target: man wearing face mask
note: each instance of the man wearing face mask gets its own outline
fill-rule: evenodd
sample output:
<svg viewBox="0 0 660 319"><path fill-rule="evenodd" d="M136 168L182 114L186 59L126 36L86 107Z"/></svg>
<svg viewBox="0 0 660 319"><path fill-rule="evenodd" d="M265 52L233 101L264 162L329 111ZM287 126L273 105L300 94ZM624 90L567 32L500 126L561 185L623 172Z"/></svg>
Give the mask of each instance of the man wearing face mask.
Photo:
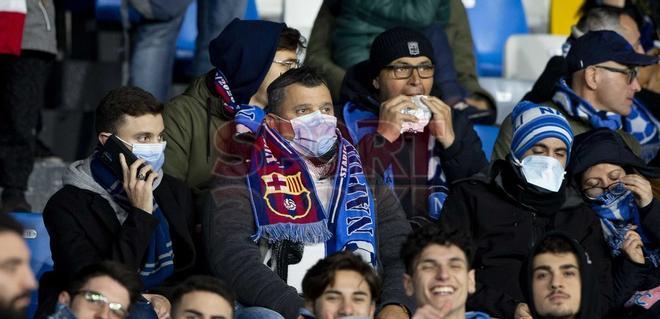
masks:
<svg viewBox="0 0 660 319"><path fill-rule="evenodd" d="M512 110L513 143L506 159L494 161L488 176L478 175L454 185L441 214L440 222L460 227L471 233L478 248L474 264L477 274L477 291L468 302L468 309L484 311L496 317L529 316L528 307L521 302L523 297L517 276L532 247L547 231L559 230L578 240L587 250L600 277L601 306L607 307L610 303L612 284L609 259L598 220L572 187L567 187L564 170L570 155L573 133L568 122L556 109L523 101Z"/></svg>
<svg viewBox="0 0 660 319"><path fill-rule="evenodd" d="M323 79L314 70L305 67L287 71L268 87L268 114L257 132L249 163L248 176L218 178L213 189L214 199L202 220L205 239L210 267L214 274L235 287L238 302L245 307L265 309L274 312L260 317L295 319L301 315L305 301L300 296L302 279L307 270L324 257L340 251L351 251L376 268L383 277L384 288L377 319L409 319L408 310L412 307L410 299L406 297L401 281L404 267L397 254L410 229L397 199L381 180L367 178L356 150L337 129L330 93Z"/></svg>
<svg viewBox="0 0 660 319"><path fill-rule="evenodd" d="M96 111L95 125L99 143L96 150L86 159L72 163L63 177L64 187L51 197L43 211L44 221L50 236L55 271L42 277L40 307L52 307L54 298L82 267L104 260L116 261L138 271L145 286L144 299L134 307L149 312L154 310L160 319L169 314L170 305L168 299L171 288L190 272L195 263L196 255L192 237L192 202L189 189L180 181L162 173L165 145L162 113L163 107L150 93L136 87L123 87L111 91L102 99ZM117 173L100 157L107 155L103 151L114 141L110 139L111 135L117 137L117 143L121 143L139 159L128 167L124 154L110 154L120 160L122 175ZM52 312L52 308L43 310Z"/></svg>

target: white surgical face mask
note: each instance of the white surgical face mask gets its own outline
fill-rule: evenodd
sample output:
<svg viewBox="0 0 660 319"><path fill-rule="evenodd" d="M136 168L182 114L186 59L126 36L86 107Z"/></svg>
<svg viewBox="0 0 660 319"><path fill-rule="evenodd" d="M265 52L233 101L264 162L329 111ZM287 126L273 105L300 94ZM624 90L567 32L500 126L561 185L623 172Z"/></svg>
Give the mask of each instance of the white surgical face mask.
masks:
<svg viewBox="0 0 660 319"><path fill-rule="evenodd" d="M294 133L294 137L291 142L295 149L300 152L305 156L310 157L319 157L327 153L333 147L337 140L336 127L337 121L336 117L330 115L324 114L319 111L315 112L289 120L292 126Z"/></svg>
<svg viewBox="0 0 660 319"><path fill-rule="evenodd" d="M565 172L564 168L558 160L552 157L537 155L529 155L522 160L521 165L521 171L526 181L530 184L540 187L549 191L556 192L560 189L564 178Z"/></svg>
<svg viewBox="0 0 660 319"><path fill-rule="evenodd" d="M146 161L150 165L152 166L153 171L158 172L162 167L164 163L165 157L164 152L166 145L165 141L157 143L129 143L125 141L117 136L118 139L127 144L132 146L132 151L135 156Z"/></svg>

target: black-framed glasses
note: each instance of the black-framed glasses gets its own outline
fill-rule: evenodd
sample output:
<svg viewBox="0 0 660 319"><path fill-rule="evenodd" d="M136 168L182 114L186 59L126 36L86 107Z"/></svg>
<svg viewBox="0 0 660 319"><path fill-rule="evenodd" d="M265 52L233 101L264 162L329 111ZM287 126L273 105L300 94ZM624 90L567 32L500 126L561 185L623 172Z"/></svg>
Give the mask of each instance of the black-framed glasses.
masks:
<svg viewBox="0 0 660 319"><path fill-rule="evenodd" d="M633 82L636 78L639 71L639 67L619 68L612 67L600 65L594 65L595 69L596 68L604 69L611 72L621 73L627 76L627 84L632 84Z"/></svg>
<svg viewBox="0 0 660 319"><path fill-rule="evenodd" d="M285 60L273 60L273 63L276 63L284 66L287 67L288 70L298 68L300 65L300 60L296 59L287 59Z"/></svg>
<svg viewBox="0 0 660 319"><path fill-rule="evenodd" d="M386 65L384 68L391 70L392 74L395 79L409 79L412 75L413 69L416 69L419 77L424 79L433 77L434 71L435 66L430 63L425 63L417 65L403 64L396 64Z"/></svg>
<svg viewBox="0 0 660 319"><path fill-rule="evenodd" d="M106 296L98 292L89 290L81 290L72 294L75 295L81 295L88 303L94 307L97 311L102 309L107 305L110 311L111 316L116 319L124 319L128 317L128 311L125 306L119 303L109 301Z"/></svg>
<svg viewBox="0 0 660 319"><path fill-rule="evenodd" d="M601 195L607 191L608 192L615 196L621 195L627 191L623 182L617 181L605 187L595 186L589 187L582 190L583 194L588 198L593 200L597 198Z"/></svg>

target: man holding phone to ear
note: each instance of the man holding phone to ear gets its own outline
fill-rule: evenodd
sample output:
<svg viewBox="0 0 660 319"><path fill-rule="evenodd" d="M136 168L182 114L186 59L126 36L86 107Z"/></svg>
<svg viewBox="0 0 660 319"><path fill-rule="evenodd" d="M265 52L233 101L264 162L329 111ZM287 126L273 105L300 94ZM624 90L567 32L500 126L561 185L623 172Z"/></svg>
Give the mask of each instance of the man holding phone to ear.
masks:
<svg viewBox="0 0 660 319"><path fill-rule="evenodd" d="M140 312L139 318L164 318L169 316L170 304L168 300L174 286L191 274L196 257L192 236L193 212L190 191L181 181L162 173L165 145L162 113L163 107L150 93L136 87L123 87L111 91L102 99L96 111L96 128L99 144L91 156L71 164L63 178L64 187L51 197L44 210L44 221L50 235L55 272L44 275L41 281L40 306L51 313L56 291L61 291L79 270L85 266L105 260L117 261L138 272L145 285L142 302L138 302L133 309Z"/></svg>

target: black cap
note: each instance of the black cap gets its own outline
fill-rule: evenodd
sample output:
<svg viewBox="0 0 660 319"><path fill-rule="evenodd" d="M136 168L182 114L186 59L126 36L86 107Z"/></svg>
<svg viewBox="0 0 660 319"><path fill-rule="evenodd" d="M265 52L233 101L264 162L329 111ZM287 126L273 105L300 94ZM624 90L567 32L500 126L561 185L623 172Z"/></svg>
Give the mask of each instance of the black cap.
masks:
<svg viewBox="0 0 660 319"><path fill-rule="evenodd" d="M593 65L608 61L613 61L628 66L644 66L656 63L658 62L658 57L649 56L635 52L634 48L621 36L617 32L605 30L606 31L591 31L580 37L575 39L566 57L569 73L571 74L587 67Z"/></svg>
<svg viewBox="0 0 660 319"><path fill-rule="evenodd" d="M429 40L421 33L412 29L404 27L395 27L378 35L374 40L371 46L369 60L371 78L375 78L383 67L391 63L392 61L402 57L414 57L423 56L428 57L433 63L433 48Z"/></svg>

